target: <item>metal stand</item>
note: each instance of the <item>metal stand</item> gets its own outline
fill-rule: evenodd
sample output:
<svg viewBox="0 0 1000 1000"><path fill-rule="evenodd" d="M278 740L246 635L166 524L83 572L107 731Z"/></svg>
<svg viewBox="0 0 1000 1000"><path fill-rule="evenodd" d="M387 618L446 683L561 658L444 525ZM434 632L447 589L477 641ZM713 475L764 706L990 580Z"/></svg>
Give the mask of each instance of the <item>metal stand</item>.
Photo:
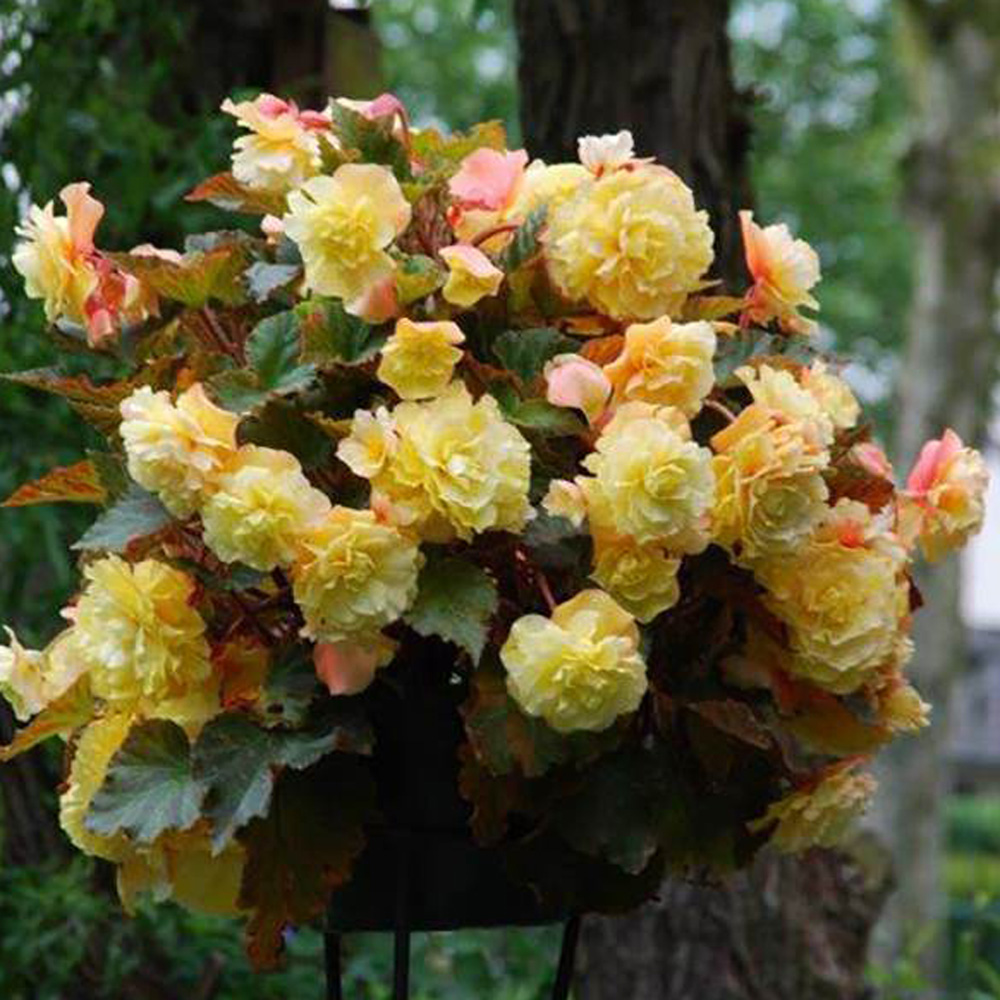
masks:
<svg viewBox="0 0 1000 1000"><path fill-rule="evenodd" d="M410 916L410 888L411 846L407 839L403 844L397 855L396 899L395 903L393 1000L409 1000L410 947L412 930ZM573 978L576 952L580 932L581 916L575 915L565 925L552 1000L568 1000ZM326 1000L343 1000L341 949L341 933L328 931L325 935L325 961L327 985Z"/></svg>

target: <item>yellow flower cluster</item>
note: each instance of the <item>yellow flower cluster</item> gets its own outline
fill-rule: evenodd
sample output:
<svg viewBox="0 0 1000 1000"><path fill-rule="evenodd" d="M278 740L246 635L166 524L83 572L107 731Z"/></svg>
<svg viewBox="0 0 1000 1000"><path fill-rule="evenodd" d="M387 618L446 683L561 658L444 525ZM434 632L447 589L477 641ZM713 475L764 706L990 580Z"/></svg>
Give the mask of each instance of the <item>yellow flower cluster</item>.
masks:
<svg viewBox="0 0 1000 1000"><path fill-rule="evenodd" d="M705 212L697 211L691 190L672 172L659 166L642 165L630 170L620 169L582 183L572 197L556 207L551 207L545 243L545 258L553 280L559 290L572 301L586 301L598 311L616 319L652 320L664 315L677 316L688 296L697 289L713 258L713 235Z"/></svg>
<svg viewBox="0 0 1000 1000"><path fill-rule="evenodd" d="M450 384L455 367L463 355L458 345L464 344L464 336L456 324L448 321L430 322L417 322L404 318L397 321L394 332L383 348L377 375L380 380L391 387L403 400L418 400L440 395Z"/></svg>
<svg viewBox="0 0 1000 1000"><path fill-rule="evenodd" d="M328 643L353 638L369 639L380 629L396 620L405 612L416 596L418 572L423 561L416 542L393 526L380 523L372 512L336 507L301 540L301 555L292 570L294 596L306 620L305 635Z"/></svg>
<svg viewBox="0 0 1000 1000"><path fill-rule="evenodd" d="M500 655L507 672L507 684L512 697L530 715L541 717L557 732L598 731L609 728L620 715L636 710L647 688L646 668L639 651L639 632L631 616L602 591L584 591L554 609L550 618L530 614L516 620Z"/></svg>
<svg viewBox="0 0 1000 1000"><path fill-rule="evenodd" d="M759 831L774 826L770 842L778 850L786 852L802 851L814 846L832 847L842 840L852 823L864 812L876 789L875 779L871 775L843 770L827 777L813 788L795 791L770 806L765 816L751 824L751 829Z"/></svg>
<svg viewBox="0 0 1000 1000"><path fill-rule="evenodd" d="M393 276L395 265L386 248L410 223L411 209L391 171L381 165L348 163L338 168L332 176L321 175L307 181L288 196L289 211L284 220L284 233L298 245L305 265L305 281L309 289L317 293L342 298L348 310L357 312L367 293L382 280Z"/></svg>
<svg viewBox="0 0 1000 1000"><path fill-rule="evenodd" d="M190 516L214 488L217 480L235 452L238 417L212 404L200 383L183 392L174 404L168 392L142 387L122 402L120 433L126 449L129 475L140 485L157 494L167 508L178 517Z"/></svg>
<svg viewBox="0 0 1000 1000"><path fill-rule="evenodd" d="M437 398L426 402L403 402L390 415L379 417L362 410L355 417L351 434L339 444L338 455L357 474L372 481L373 508L385 510L395 523L410 528L426 541L470 540L474 535L491 530L520 532L531 515L528 493L530 473L530 446L518 430L504 419L494 398L486 394L476 402L462 383L454 383Z"/></svg>

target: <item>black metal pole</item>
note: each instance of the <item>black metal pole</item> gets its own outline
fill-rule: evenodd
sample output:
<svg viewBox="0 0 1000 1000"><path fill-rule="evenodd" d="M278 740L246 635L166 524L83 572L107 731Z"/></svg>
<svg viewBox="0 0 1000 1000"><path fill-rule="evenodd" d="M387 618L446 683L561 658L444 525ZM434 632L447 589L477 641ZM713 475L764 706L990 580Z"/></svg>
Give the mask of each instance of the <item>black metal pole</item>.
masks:
<svg viewBox="0 0 1000 1000"><path fill-rule="evenodd" d="M575 964L575 956L580 932L581 920L580 915L574 915L567 923L564 930L557 974L552 996L553 1000L567 1000L573 983Z"/></svg>
<svg viewBox="0 0 1000 1000"><path fill-rule="evenodd" d="M397 852L398 871L397 875L394 950L394 985L393 1000L409 1000L410 943L411 938L409 897L410 893L410 877L411 843L408 835L404 833L399 838Z"/></svg>
<svg viewBox="0 0 1000 1000"><path fill-rule="evenodd" d="M343 1000L342 988L341 951L341 937L339 933L327 932L325 936L325 957L327 992L327 1000Z"/></svg>

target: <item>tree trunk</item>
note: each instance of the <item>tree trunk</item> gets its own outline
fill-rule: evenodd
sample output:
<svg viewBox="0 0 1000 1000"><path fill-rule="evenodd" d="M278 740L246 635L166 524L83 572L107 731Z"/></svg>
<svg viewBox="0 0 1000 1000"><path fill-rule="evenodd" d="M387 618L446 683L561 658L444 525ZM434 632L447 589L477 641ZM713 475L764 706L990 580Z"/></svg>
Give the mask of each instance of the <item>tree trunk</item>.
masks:
<svg viewBox="0 0 1000 1000"><path fill-rule="evenodd" d="M733 85L727 31L729 0L516 0L522 121L529 151L550 161L575 159L577 135L632 129L640 155L654 155L693 185L699 205L709 210L718 237L716 273L736 289L746 285L737 210L750 203L748 160L750 133L748 101ZM582 1000L805 1000L859 1000L867 994L863 976L868 939L885 891L885 879L869 882L855 861L843 854L815 851L803 860L762 857L751 871L717 888L672 881L662 885L659 900L633 915L613 920L590 917L584 924L579 995Z"/></svg>
<svg viewBox="0 0 1000 1000"><path fill-rule="evenodd" d="M902 469L909 467L923 442L950 425L968 443L980 443L987 430L998 357L997 280L1000 273L1000 143L996 127L1000 117L1000 10L994 0L901 0L900 11L902 48L914 105L914 141L907 163L907 208L915 238L916 282L908 338L900 375L897 455ZM915 934L942 927L947 908L942 879L944 802L948 787L946 752L952 688L965 663L959 604L959 560L954 558L916 575L927 605L915 620L916 653L909 670L915 684L935 708L931 732L896 746L885 758L879 821L899 865L899 888L888 908L883 941L887 954L898 954ZM944 935L938 934L921 956L932 977L939 969Z"/></svg>
<svg viewBox="0 0 1000 1000"><path fill-rule="evenodd" d="M750 203L748 157L750 137L749 98L733 86L727 26L730 0L699 0L698 4L667 0L516 0L516 15L520 54L519 77L522 122L527 149L549 160L576 160L576 137L632 129L639 156L653 156L673 169L693 187L699 205L709 210L717 237L716 266L719 277L742 282L745 271L737 211Z"/></svg>

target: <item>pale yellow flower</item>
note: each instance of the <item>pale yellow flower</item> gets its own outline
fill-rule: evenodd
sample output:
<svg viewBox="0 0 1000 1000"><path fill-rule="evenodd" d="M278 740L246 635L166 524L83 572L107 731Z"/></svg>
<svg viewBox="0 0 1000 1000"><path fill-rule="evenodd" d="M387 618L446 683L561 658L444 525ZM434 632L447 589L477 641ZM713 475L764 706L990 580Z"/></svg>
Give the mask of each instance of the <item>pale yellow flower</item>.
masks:
<svg viewBox="0 0 1000 1000"><path fill-rule="evenodd" d="M480 250L472 246L459 244L440 249L439 254L449 269L448 278L442 290L442 295L447 302L463 308L470 308L483 298L496 295L503 281L504 273Z"/></svg>
<svg viewBox="0 0 1000 1000"><path fill-rule="evenodd" d="M134 719L130 713L116 713L95 720L88 725L78 739L65 788L60 797L60 825L73 844L84 853L111 861L120 861L130 852L130 845L124 834L104 836L93 833L86 828L85 821L91 802L103 783L111 760L125 742Z"/></svg>
<svg viewBox="0 0 1000 1000"><path fill-rule="evenodd" d="M877 716L879 723L894 733L910 733L917 732L930 724L931 707L921 697L918 691L897 673L877 694Z"/></svg>
<svg viewBox="0 0 1000 1000"><path fill-rule="evenodd" d="M594 562L591 578L605 590L627 611L642 623L650 622L659 614L676 604L681 595L677 576L682 560L671 556L662 547L654 543L639 544L629 538L620 536L603 536L599 534L594 538Z"/></svg>
<svg viewBox="0 0 1000 1000"><path fill-rule="evenodd" d="M373 504L389 508L398 524L410 525L424 540L445 542L457 537L466 540L486 530L521 531L532 513L528 498L530 474L530 446L514 426L505 421L495 400L486 394L475 403L462 383L455 383L439 397L427 402L408 402L398 405L392 413L397 443L383 470L372 477Z"/></svg>
<svg viewBox="0 0 1000 1000"><path fill-rule="evenodd" d="M131 565L117 556L109 556L89 565L84 572L88 583L73 612L78 649L87 657L91 687L97 696L113 703L131 703L141 698L156 702L181 696L203 685L211 675L204 621L191 603L196 586L185 573L152 559Z"/></svg>
<svg viewBox="0 0 1000 1000"><path fill-rule="evenodd" d="M0 646L0 695L9 702L17 718L25 721L42 710L49 701L46 691L44 654L38 651L26 649L21 645L12 629L6 628L10 646Z"/></svg>
<svg viewBox="0 0 1000 1000"><path fill-rule="evenodd" d="M811 333L816 324L802 317L798 310L803 307L818 311L819 305L810 292L820 279L820 260L812 247L803 240L793 238L787 226L783 224L761 227L755 223L751 212L740 212L748 268L755 282L746 299L745 314L752 323L766 324L775 318L787 332Z"/></svg>
<svg viewBox="0 0 1000 1000"><path fill-rule="evenodd" d="M900 561L889 553L862 546L810 541L793 553L760 560L754 566L754 574L767 591L763 600L770 610L788 626L791 655L786 665L788 672L840 695L857 690L895 657L900 627L909 611L909 592Z"/></svg>
<svg viewBox="0 0 1000 1000"><path fill-rule="evenodd" d="M876 789L875 779L867 774L855 774L845 770L825 778L812 788L792 792L770 806L764 817L750 824L750 829L756 832L774 826L770 842L780 852L797 852L813 847L835 847L843 838L854 821L864 812Z"/></svg>
<svg viewBox="0 0 1000 1000"><path fill-rule="evenodd" d="M288 196L289 211L284 218L284 233L299 246L305 266L305 284L312 292L342 298L348 310L363 300L368 289L394 273L394 262L385 250L409 225L411 210L391 170L379 164L349 164L341 165L332 176L316 176Z"/></svg>
<svg viewBox="0 0 1000 1000"><path fill-rule="evenodd" d="M186 517L193 513L212 490L220 474L236 450L236 433L239 417L216 406L209 400L201 383L196 383L178 397L176 404L172 402L169 393L142 386L121 403L122 422L120 430L127 454L129 475L143 487L157 494L167 508L178 517Z"/></svg>
<svg viewBox="0 0 1000 1000"><path fill-rule="evenodd" d="M633 402L621 408L597 441L596 450L582 463L596 478L577 480L586 495L593 525L596 519L609 524L615 533L632 537L639 543L656 542L677 553L696 553L708 546L709 515L714 501L715 483L711 453L691 440L686 422L677 410Z"/></svg>
<svg viewBox="0 0 1000 1000"><path fill-rule="evenodd" d="M205 544L224 562L240 562L264 572L291 564L295 557L298 539L312 524L330 511L330 503L326 496L310 484L296 458L284 451L248 445L240 448L217 483L215 491L202 508Z"/></svg>
<svg viewBox="0 0 1000 1000"><path fill-rule="evenodd" d="M233 115L249 133L236 139L232 164L234 177L247 187L283 194L299 186L319 172L321 164L320 132L329 130L329 121L317 113L300 113L294 103L284 101L269 94L261 94L255 100L236 103L227 98L220 107L224 112Z"/></svg>
<svg viewBox="0 0 1000 1000"><path fill-rule="evenodd" d="M339 442L337 450L338 457L357 475L369 479L376 477L385 467L396 449L398 442L393 420L386 407L379 407L375 411L357 410L354 415L350 435Z"/></svg>
<svg viewBox="0 0 1000 1000"><path fill-rule="evenodd" d="M760 404L754 404L742 411L736 420L711 440L716 453L713 463L717 485L712 521L713 539L745 562L794 550L807 539L827 512L828 489L821 471L828 465L828 452L801 432L809 427L800 423L780 423L773 412Z"/></svg>
<svg viewBox="0 0 1000 1000"><path fill-rule="evenodd" d="M815 361L809 368L804 369L800 377L801 384L817 401L836 429L850 429L856 425L861 412L860 405L847 383L840 377L828 371L824 361Z"/></svg>
<svg viewBox="0 0 1000 1000"><path fill-rule="evenodd" d="M67 210L66 216L56 216L52 201L41 207L31 205L25 222L16 229L20 242L16 245L11 259L14 267L25 278L25 290L28 297L43 300L47 321L52 322L62 318L81 325L86 324L86 301L99 285L99 276L92 259L94 251L94 232L104 212L104 206L89 194L90 185L85 183L67 185L60 193Z"/></svg>
<svg viewBox="0 0 1000 1000"><path fill-rule="evenodd" d="M460 328L452 321L415 322L407 318L400 318L396 323L394 332L383 347L377 377L405 400L424 399L440 395L450 383L457 364L464 354L459 347L465 340Z"/></svg>
<svg viewBox="0 0 1000 1000"><path fill-rule="evenodd" d="M674 174L665 168L647 165L631 170L618 170L582 184L574 196L550 212L544 247L550 275L559 290L571 301L588 301L596 310L617 319L651 320L664 315L678 315L688 295L697 289L713 258L713 236L706 213L697 211L691 190Z"/></svg>
<svg viewBox="0 0 1000 1000"><path fill-rule="evenodd" d="M541 717L559 733L606 730L621 715L637 709L647 689L646 666L639 652L639 634L633 618L601 590L587 590L554 609L550 619L539 615L527 615L516 620L500 655L507 672L507 686L512 697L528 715Z"/></svg>
<svg viewBox="0 0 1000 1000"><path fill-rule="evenodd" d="M763 364L756 367L745 366L738 369L735 373L748 389L756 403L770 411L771 416L783 424L797 424L799 434L817 448L828 447L834 439L834 423L823 401L802 385L790 371Z"/></svg>
<svg viewBox="0 0 1000 1000"><path fill-rule="evenodd" d="M623 352L604 369L614 388L616 399L620 401L637 400L676 407L689 417L696 415L714 383L713 359L717 343L715 329L710 322L675 324L666 315L650 323L630 325L626 331Z"/></svg>
<svg viewBox="0 0 1000 1000"><path fill-rule="evenodd" d="M551 481L546 494L542 501L542 508L551 515L565 518L578 528L582 526L587 516L586 496L580 486L573 482L555 479Z"/></svg>
<svg viewBox="0 0 1000 1000"><path fill-rule="evenodd" d="M299 558L292 568L293 593L306 621L303 634L310 638L330 643L367 637L400 618L416 597L418 575L422 560L416 541L392 526L380 523L372 512L337 506L302 538Z"/></svg>

